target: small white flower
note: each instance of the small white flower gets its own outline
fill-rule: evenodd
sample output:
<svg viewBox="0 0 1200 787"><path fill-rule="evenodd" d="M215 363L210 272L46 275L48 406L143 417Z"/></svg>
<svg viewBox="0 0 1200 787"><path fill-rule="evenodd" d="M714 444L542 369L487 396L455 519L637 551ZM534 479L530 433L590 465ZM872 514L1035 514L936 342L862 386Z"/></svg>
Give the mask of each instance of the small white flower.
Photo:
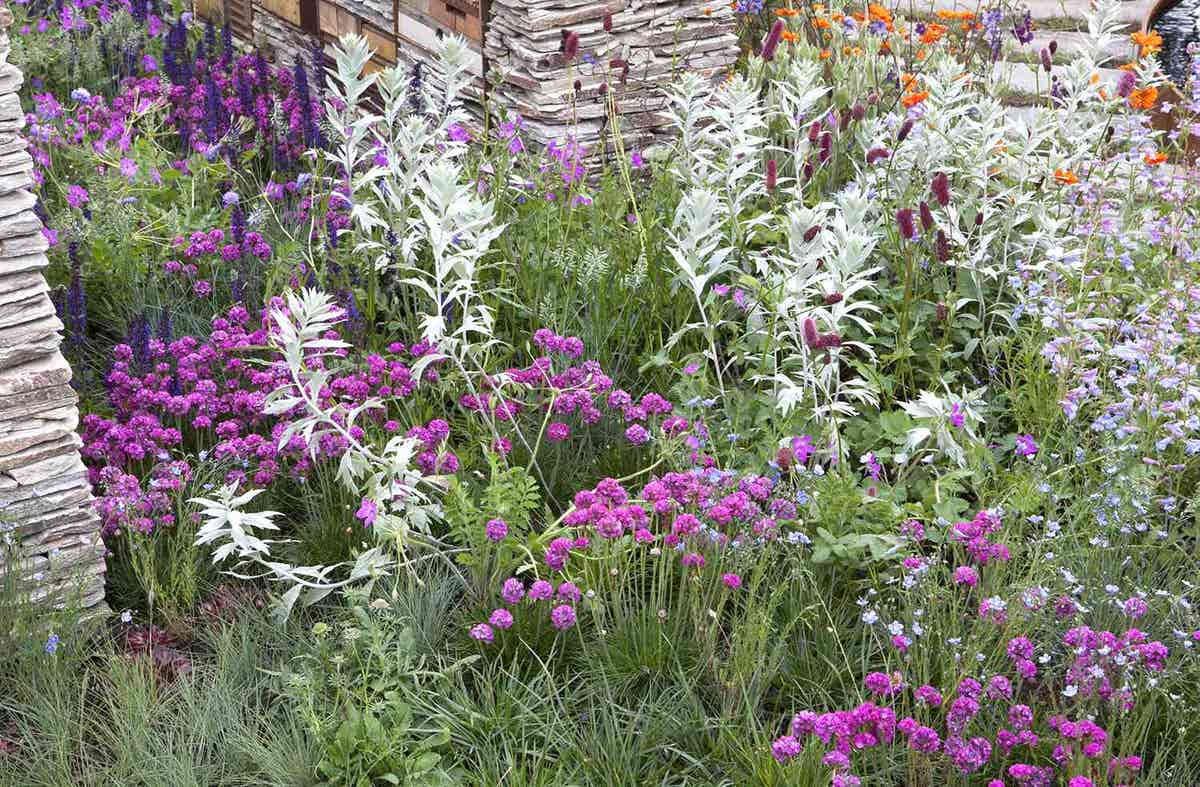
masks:
<svg viewBox="0 0 1200 787"><path fill-rule="evenodd" d="M1068 685L1062 692L1063 696L1070 698L1075 697L1078 692L1078 688L1074 685Z"/></svg>

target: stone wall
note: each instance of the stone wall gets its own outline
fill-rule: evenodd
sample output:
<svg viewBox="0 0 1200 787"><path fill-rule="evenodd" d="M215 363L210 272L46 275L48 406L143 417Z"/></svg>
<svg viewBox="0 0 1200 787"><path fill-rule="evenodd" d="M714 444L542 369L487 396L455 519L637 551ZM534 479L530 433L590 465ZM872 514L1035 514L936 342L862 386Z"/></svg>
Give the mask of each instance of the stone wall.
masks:
<svg viewBox="0 0 1200 787"><path fill-rule="evenodd" d="M491 98L492 104L520 115L527 129L542 143L564 139L570 134L589 148L604 143L616 122L627 150L650 142L666 127L664 90L681 69L720 76L736 60L739 50L733 13L728 2L699 0L492 0L484 50L490 69L499 69L507 77ZM578 56L569 61L563 56L564 34L578 35Z"/></svg>
<svg viewBox="0 0 1200 787"><path fill-rule="evenodd" d="M456 32L466 35L476 53L470 69L476 78L465 96L469 109L482 117L485 68L503 73L506 79L486 97L490 112L501 117L521 116L527 138L543 144L573 136L595 156L611 142L611 132L617 128L627 148L640 147L655 139L666 127L664 89L679 70L688 69L720 76L736 60L739 51L734 18L728 3L721 0L488 0L398 0L394 14L387 0L319 0L320 32L326 41L360 29L381 56L375 65L431 63L439 37ZM291 64L297 56L310 60L312 37L300 28L299 0L255 0L253 20L254 37L274 53L277 62ZM579 56L570 61L562 56L563 40L568 31L579 37ZM486 28L481 31L479 7L487 10ZM474 7L475 19L460 9ZM436 71L430 68L426 75L436 82Z"/></svg>
<svg viewBox="0 0 1200 787"><path fill-rule="evenodd" d="M70 384L71 368L59 351L62 326L55 313L42 272L48 263L41 222L32 210L36 198L30 193L32 164L20 132L25 120L17 94L23 79L20 69L8 62L10 9L0 6L0 571L15 571L35 602L95 610L104 602L104 550L99 534L99 519L93 511L91 490L79 452L77 398Z"/></svg>

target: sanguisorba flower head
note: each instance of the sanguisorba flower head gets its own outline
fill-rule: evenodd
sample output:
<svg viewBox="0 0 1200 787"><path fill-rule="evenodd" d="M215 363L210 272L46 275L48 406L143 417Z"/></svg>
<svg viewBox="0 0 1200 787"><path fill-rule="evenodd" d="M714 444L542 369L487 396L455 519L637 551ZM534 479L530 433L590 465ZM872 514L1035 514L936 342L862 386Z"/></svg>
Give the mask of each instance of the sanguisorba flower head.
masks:
<svg viewBox="0 0 1200 787"><path fill-rule="evenodd" d="M940 207L948 207L950 200L950 188L948 176L943 172L937 172L933 177L930 184L930 190Z"/></svg>
<svg viewBox="0 0 1200 787"><path fill-rule="evenodd" d="M563 37L562 51L563 57L566 61L571 62L577 58L579 51L580 42L579 33L572 31L565 31Z"/></svg>
<svg viewBox="0 0 1200 787"><path fill-rule="evenodd" d="M909 208L901 208L896 213L896 219L898 228L902 237L911 241L916 240L917 234L913 210Z"/></svg>
<svg viewBox="0 0 1200 787"><path fill-rule="evenodd" d="M763 60L768 62L773 60L783 35L784 29L784 23L782 19L776 19L764 40L761 51L761 56Z"/></svg>

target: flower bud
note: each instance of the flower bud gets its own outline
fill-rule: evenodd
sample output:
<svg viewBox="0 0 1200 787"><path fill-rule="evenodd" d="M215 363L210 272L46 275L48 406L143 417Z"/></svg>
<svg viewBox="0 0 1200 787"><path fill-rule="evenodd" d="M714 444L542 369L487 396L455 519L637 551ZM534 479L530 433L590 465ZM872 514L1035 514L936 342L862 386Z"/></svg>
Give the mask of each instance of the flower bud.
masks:
<svg viewBox="0 0 1200 787"><path fill-rule="evenodd" d="M802 328L804 341L807 346L814 349L820 347L821 338L817 330L815 322L812 318L805 318Z"/></svg>
<svg viewBox="0 0 1200 787"><path fill-rule="evenodd" d="M912 210L908 208L904 208L896 211L896 219L899 231L902 237L910 241L917 239L917 232L914 220L914 215Z"/></svg>
<svg viewBox="0 0 1200 787"><path fill-rule="evenodd" d="M923 229L927 232L933 228L935 221L931 210L926 202L922 201L919 205L919 215Z"/></svg>
<svg viewBox="0 0 1200 787"><path fill-rule="evenodd" d="M933 177L931 183L931 191L936 200L941 207L947 207L950 201L950 189L948 176L942 172L938 172Z"/></svg>
<svg viewBox="0 0 1200 787"><path fill-rule="evenodd" d="M784 23L782 19L776 19L765 39L762 46L761 56L764 61L772 61L774 57L782 36L784 29Z"/></svg>
<svg viewBox="0 0 1200 787"><path fill-rule="evenodd" d="M566 31L563 38L562 51L563 56L566 61L570 62L576 59L579 51L580 39L578 33L571 31Z"/></svg>

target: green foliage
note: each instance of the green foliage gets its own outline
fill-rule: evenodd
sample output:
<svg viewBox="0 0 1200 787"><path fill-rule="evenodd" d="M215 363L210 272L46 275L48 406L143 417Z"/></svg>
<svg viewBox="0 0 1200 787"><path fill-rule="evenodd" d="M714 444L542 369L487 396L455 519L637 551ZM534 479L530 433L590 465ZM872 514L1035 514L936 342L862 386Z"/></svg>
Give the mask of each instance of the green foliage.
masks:
<svg viewBox="0 0 1200 787"><path fill-rule="evenodd" d="M530 559L537 549L538 535L534 529L534 520L542 501L540 485L527 469L517 465L505 467L496 455L487 453L488 472L485 480L458 476L451 478L443 502L443 512L451 541L464 547L455 558L471 575L470 585L478 599L489 593L496 578L506 576L520 563ZM498 542L491 542L486 535L486 521L499 518L508 526L507 537Z"/></svg>
<svg viewBox="0 0 1200 787"><path fill-rule="evenodd" d="M450 738L444 731L424 732L417 726L407 697L425 681L437 679L441 673L426 670L407 620L381 600L368 606L350 606L348 618L333 628L321 621L312 630L318 644L314 651L300 655L285 681L288 693L307 721L312 734L324 751L317 768L323 784L353 787L388 784L405 786L455 784L442 764L441 750Z"/></svg>
<svg viewBox="0 0 1200 787"><path fill-rule="evenodd" d="M379 708L379 718L371 711L363 711L353 708L347 709L348 717L339 727L327 746L325 755L318 765L318 770L324 777L323 784L351 787L367 787L380 784L413 786L420 785L447 785L456 783L439 766L441 755L431 750L446 744L449 734L441 733L429 736L415 743L409 740L411 734L412 712L407 704L394 699Z"/></svg>

